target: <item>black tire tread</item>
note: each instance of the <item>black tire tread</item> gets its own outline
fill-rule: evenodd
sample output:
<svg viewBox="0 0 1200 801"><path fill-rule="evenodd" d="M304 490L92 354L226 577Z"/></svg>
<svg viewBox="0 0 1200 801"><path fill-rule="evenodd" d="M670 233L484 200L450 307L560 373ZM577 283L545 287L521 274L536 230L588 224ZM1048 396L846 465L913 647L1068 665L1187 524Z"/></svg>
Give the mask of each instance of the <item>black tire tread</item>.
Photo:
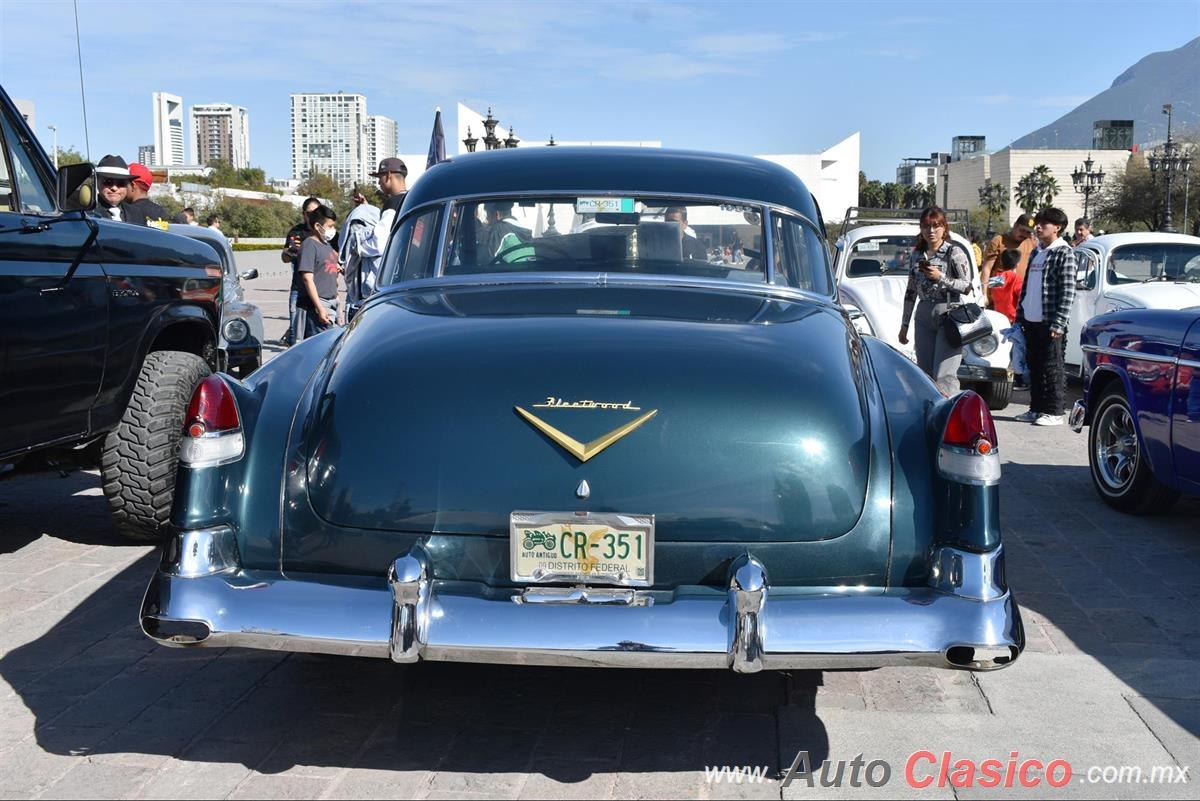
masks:
<svg viewBox="0 0 1200 801"><path fill-rule="evenodd" d="M161 539L171 511L179 446L185 414L195 386L212 371L204 359L194 354L175 351L156 351L147 355L120 424L105 437L101 460L102 484L118 533L131 540L156 541Z"/></svg>
<svg viewBox="0 0 1200 801"><path fill-rule="evenodd" d="M1013 390L1013 379L1001 383L993 382L980 385L979 393L991 411L999 411L1005 409L1010 403Z"/></svg>

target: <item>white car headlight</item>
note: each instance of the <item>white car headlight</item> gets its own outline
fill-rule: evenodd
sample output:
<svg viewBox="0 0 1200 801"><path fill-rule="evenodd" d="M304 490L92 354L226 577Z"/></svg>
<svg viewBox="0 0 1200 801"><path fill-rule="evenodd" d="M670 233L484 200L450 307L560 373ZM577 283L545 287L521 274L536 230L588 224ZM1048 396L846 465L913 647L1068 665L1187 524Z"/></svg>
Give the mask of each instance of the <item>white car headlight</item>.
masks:
<svg viewBox="0 0 1200 801"><path fill-rule="evenodd" d="M999 339L994 333L974 342L969 345L974 353L981 357L987 357L996 351L999 346Z"/></svg>
<svg viewBox="0 0 1200 801"><path fill-rule="evenodd" d="M1136 306L1126 302L1118 300L1107 300L1104 304L1100 313L1108 313L1127 310L1134 308Z"/></svg>
<svg viewBox="0 0 1200 801"><path fill-rule="evenodd" d="M249 327L243 320L234 318L226 321L223 325L223 335L227 342L232 343L240 342L248 337L250 333Z"/></svg>

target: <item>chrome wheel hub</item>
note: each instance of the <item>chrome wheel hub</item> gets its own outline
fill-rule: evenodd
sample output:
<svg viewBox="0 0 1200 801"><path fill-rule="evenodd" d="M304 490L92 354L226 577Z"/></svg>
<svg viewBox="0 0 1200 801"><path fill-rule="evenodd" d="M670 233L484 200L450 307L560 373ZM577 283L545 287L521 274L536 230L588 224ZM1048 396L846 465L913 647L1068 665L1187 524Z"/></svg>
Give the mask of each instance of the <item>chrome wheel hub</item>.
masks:
<svg viewBox="0 0 1200 801"><path fill-rule="evenodd" d="M1128 409L1119 403L1106 408L1097 424L1094 448L1094 459L1100 479L1111 489L1118 492L1126 490L1132 481L1138 466L1139 453L1136 430Z"/></svg>

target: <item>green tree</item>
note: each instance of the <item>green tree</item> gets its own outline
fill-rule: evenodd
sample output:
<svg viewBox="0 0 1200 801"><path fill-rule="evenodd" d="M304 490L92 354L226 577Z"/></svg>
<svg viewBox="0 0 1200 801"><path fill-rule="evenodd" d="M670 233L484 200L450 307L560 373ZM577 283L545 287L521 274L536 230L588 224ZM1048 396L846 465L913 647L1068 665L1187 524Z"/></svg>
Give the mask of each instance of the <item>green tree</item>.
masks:
<svg viewBox="0 0 1200 801"><path fill-rule="evenodd" d="M868 180L864 172L859 171L859 194L858 205L863 207L874 208L883 207L885 200L883 193L883 184L877 180Z"/></svg>
<svg viewBox="0 0 1200 801"><path fill-rule="evenodd" d="M1131 154L1123 170L1108 172L1092 208L1093 228L1101 228L1110 232L1120 230L1157 230L1163 222L1165 187L1163 178L1150 172L1145 153ZM1200 191L1196 191L1183 180L1174 180L1172 187L1172 221L1176 229L1182 232L1195 234L1200 221ZM1190 148L1194 166L1200 151L1199 143L1192 141Z"/></svg>
<svg viewBox="0 0 1200 801"><path fill-rule="evenodd" d="M352 205L346 190L330 175L314 170L300 183L296 190L297 195L317 197L330 202L339 219L343 219L349 211Z"/></svg>
<svg viewBox="0 0 1200 801"><path fill-rule="evenodd" d="M1060 189L1057 182L1046 165L1039 165L1018 181L1014 189L1014 195L1017 202L1026 213L1033 214L1039 209L1052 206L1054 198L1059 194Z"/></svg>
<svg viewBox="0 0 1200 801"><path fill-rule="evenodd" d="M86 158L74 147L59 147L57 162L59 166L71 165L85 162Z"/></svg>
<svg viewBox="0 0 1200 801"><path fill-rule="evenodd" d="M1003 216L1008 204L1005 188L1001 185L992 183L989 178L983 186L978 187L978 193L981 209L987 216L987 221L984 227L989 231L995 231L994 225L1003 220Z"/></svg>
<svg viewBox="0 0 1200 801"><path fill-rule="evenodd" d="M883 202L882 207L890 209L895 209L900 207L903 202L904 196L904 188L900 185L892 182L882 184L882 190Z"/></svg>
<svg viewBox="0 0 1200 801"><path fill-rule="evenodd" d="M227 197L222 199L211 208L203 210L197 208L197 214L202 218L211 212L222 216L222 229L229 237L283 237L296 222L297 210L291 204L278 200L248 200Z"/></svg>

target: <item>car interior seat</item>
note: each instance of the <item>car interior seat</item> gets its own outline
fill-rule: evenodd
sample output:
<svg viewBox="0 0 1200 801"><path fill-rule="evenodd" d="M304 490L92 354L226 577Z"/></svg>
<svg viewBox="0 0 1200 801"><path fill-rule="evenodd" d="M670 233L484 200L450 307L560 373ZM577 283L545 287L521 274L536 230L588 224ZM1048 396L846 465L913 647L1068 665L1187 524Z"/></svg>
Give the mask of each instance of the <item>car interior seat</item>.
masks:
<svg viewBox="0 0 1200 801"><path fill-rule="evenodd" d="M644 221L637 224L637 252L639 260L659 260L679 262L683 260L682 238L683 233L678 222L671 221Z"/></svg>

